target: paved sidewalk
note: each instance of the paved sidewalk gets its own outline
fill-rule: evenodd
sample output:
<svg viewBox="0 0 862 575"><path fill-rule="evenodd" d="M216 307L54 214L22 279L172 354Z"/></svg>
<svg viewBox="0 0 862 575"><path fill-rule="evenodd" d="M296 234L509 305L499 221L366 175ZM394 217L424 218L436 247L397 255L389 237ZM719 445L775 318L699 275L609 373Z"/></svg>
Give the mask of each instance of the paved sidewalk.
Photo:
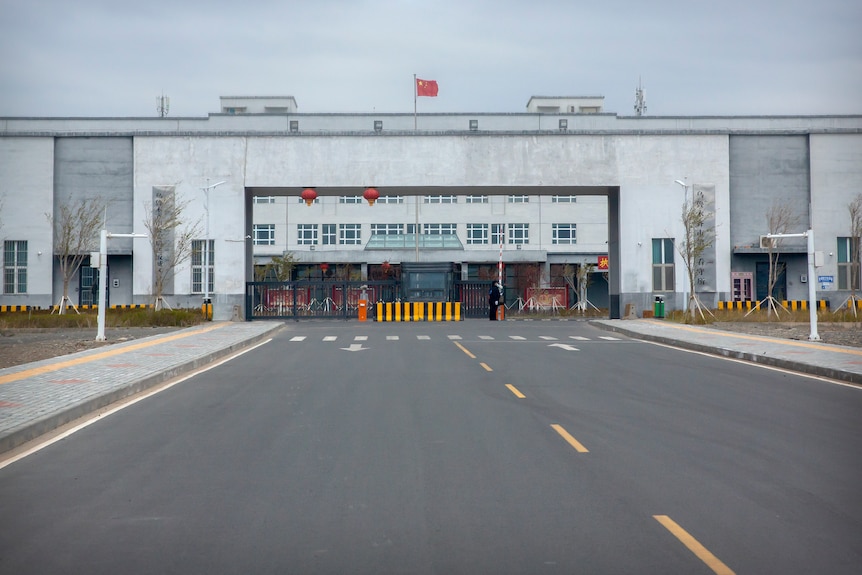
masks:
<svg viewBox="0 0 862 575"><path fill-rule="evenodd" d="M658 342L678 347L772 366L856 384L862 384L862 349L858 348L832 345L810 341L801 341L721 331L716 329L675 323L667 321L638 319L634 320L591 320L593 325L638 339Z"/></svg>
<svg viewBox="0 0 862 575"><path fill-rule="evenodd" d="M34 438L119 400L194 370L266 339L283 327L282 322L217 322L204 325L8 368L0 369L0 453L6 452Z"/></svg>

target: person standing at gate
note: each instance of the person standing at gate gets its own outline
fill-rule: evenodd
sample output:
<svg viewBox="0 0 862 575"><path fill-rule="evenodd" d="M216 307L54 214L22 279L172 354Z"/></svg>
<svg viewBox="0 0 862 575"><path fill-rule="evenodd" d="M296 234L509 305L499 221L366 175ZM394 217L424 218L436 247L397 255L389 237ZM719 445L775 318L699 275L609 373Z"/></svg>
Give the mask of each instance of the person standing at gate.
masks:
<svg viewBox="0 0 862 575"><path fill-rule="evenodd" d="M499 282L495 281L490 288L488 297L489 303L489 320L493 321L497 320L497 309L500 304L500 302L502 295L502 287Z"/></svg>

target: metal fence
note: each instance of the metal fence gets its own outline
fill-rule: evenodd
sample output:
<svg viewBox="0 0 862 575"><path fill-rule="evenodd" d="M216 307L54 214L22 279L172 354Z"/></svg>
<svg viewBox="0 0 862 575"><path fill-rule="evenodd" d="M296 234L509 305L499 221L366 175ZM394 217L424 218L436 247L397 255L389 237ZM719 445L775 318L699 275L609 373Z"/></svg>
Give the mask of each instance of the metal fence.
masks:
<svg viewBox="0 0 862 575"><path fill-rule="evenodd" d="M248 320L259 319L348 319L358 317L359 301L365 292L368 303L370 317L375 303L380 302L393 302L398 300L400 295L400 281L296 281L294 282L250 282L246 284L246 314Z"/></svg>

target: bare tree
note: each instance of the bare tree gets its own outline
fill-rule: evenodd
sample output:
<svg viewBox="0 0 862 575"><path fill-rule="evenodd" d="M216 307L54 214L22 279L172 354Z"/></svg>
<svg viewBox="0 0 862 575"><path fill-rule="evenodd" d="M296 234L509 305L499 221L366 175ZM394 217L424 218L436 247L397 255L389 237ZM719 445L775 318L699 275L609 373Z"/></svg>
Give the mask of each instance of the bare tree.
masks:
<svg viewBox="0 0 862 575"><path fill-rule="evenodd" d="M697 279L697 273L696 264L714 243L715 239L715 226L707 223L712 221L712 214L707 213L702 203L694 198L689 202L687 198L683 203L681 220L684 227L684 236L682 240L675 240L674 244L682 259L687 272L689 294L684 316L684 323L693 323L695 316L695 309L700 313L701 319L705 320L704 311L713 315L700 301L695 290Z"/></svg>
<svg viewBox="0 0 862 575"><path fill-rule="evenodd" d="M58 260L63 283L63 294L58 307L60 315L65 313L66 307L72 302L68 296L69 285L78 272L85 258L98 247L98 234L105 204L101 197L93 197L64 202L59 205L56 213L45 214L54 231L54 240L53 251Z"/></svg>
<svg viewBox="0 0 862 575"><path fill-rule="evenodd" d="M286 251L282 256L272 256L271 261L264 265L255 267L255 281L259 282L268 281L276 281L283 282L291 280L292 271L296 266L299 260L296 254L290 251Z"/></svg>
<svg viewBox="0 0 862 575"><path fill-rule="evenodd" d="M856 295L856 291L859 287L860 279L860 252L862 236L862 193L858 193L848 205L848 210L850 217L850 248L849 259L850 263L848 273L848 282L851 293L850 297L836 310L836 312L848 304L853 311L855 317L857 313L857 302L860 298Z"/></svg>
<svg viewBox="0 0 862 575"><path fill-rule="evenodd" d="M200 235L200 220L190 223L183 220L183 214L190 201L176 201L175 186L156 186L153 191L153 201L144 203L145 212L144 225L148 233L152 250L153 264L153 276L152 293L155 309L160 310L164 306L170 307L164 298L165 291L174 278L176 268L191 256L192 240Z"/></svg>
<svg viewBox="0 0 862 575"><path fill-rule="evenodd" d="M588 300L587 292L592 278L592 273L597 264L589 263L583 263L576 266L566 264L563 269L563 278L568 286L577 293L577 301L570 309L575 309L583 313L587 311L589 306L598 311L598 308Z"/></svg>
<svg viewBox="0 0 862 575"><path fill-rule="evenodd" d="M782 309L773 295L776 283L784 268L784 262L780 260L780 248L783 242L782 238L773 238L766 243L769 264L768 266L767 297L759 303L767 302L769 319L773 313L778 317L778 310ZM793 208L785 202L776 199L768 211L766 216L769 234L789 234L791 229L799 224L799 216L795 214Z"/></svg>

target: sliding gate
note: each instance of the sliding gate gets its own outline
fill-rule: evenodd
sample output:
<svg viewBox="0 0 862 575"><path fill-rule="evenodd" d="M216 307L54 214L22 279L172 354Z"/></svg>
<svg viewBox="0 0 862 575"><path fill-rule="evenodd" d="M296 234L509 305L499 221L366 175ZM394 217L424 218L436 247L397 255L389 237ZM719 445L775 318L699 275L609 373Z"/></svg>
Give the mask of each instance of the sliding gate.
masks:
<svg viewBox="0 0 862 575"><path fill-rule="evenodd" d="M374 305L379 302L394 302L400 300L401 285L399 281L294 281L292 282L247 282L246 287L246 319L349 319L358 317L359 302L364 292L368 301L369 319L373 318Z"/></svg>

